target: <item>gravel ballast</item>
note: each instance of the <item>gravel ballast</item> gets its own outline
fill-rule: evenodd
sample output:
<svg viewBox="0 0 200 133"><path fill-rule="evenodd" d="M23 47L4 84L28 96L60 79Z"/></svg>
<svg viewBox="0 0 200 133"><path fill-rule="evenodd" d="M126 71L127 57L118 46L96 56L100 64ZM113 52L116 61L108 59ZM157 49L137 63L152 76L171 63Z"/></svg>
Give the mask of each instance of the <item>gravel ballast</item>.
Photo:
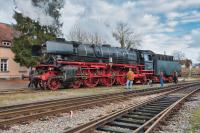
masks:
<svg viewBox="0 0 200 133"><path fill-rule="evenodd" d="M173 115L166 121L165 125L162 125L159 130L155 131L155 133L185 133L190 132L191 126L191 125L190 121L192 116L196 109L200 107L200 92L199 92L192 97L186 102L183 105L180 110ZM199 130L198 132L200 132Z"/></svg>
<svg viewBox="0 0 200 133"><path fill-rule="evenodd" d="M22 125L15 125L10 128L11 129L5 130L1 130L0 128L0 132L7 133L59 133L63 132L64 129L66 129L78 126L78 125L90 122L90 121L98 118L108 114L114 111L116 111L141 102L150 98L156 97L157 96L161 94L155 94L153 95L136 97L122 102L114 102L107 104L93 107L85 109L78 110L71 112L59 114L60 115L54 116L46 117L46 119L42 119L33 121L27 124ZM188 132L188 130L191 126L189 122L191 118L192 115L197 108L200 107L200 93L197 93L188 101L183 104L182 108L169 119L167 121L165 125L161 127L159 131L156 131L156 133L183 133Z"/></svg>
<svg viewBox="0 0 200 133"><path fill-rule="evenodd" d="M45 119L37 120L33 121L28 124L22 125L16 125L12 126L9 130L0 130L0 132L9 133L59 133L63 132L64 129L66 129L80 125L86 123L103 116L108 114L114 111L116 111L141 102L150 98L156 97L157 96L161 94L153 94L155 95L143 96L137 97L128 99L128 100L121 102L116 102L90 108L84 109L79 110L67 113L60 114L59 116L49 117L48 117Z"/></svg>

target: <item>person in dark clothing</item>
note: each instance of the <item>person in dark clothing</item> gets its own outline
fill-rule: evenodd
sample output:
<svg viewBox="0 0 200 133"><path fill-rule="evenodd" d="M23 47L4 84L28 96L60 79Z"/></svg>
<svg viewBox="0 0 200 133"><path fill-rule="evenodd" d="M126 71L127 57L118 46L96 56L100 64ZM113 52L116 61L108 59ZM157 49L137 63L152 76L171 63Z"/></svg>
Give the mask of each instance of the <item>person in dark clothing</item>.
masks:
<svg viewBox="0 0 200 133"><path fill-rule="evenodd" d="M29 73L29 81L28 88L31 88L35 86L36 88L36 84L34 80L34 75L35 71L34 68L31 68L30 72Z"/></svg>
<svg viewBox="0 0 200 133"><path fill-rule="evenodd" d="M173 80L176 85L178 82L178 75L176 71L173 73Z"/></svg>

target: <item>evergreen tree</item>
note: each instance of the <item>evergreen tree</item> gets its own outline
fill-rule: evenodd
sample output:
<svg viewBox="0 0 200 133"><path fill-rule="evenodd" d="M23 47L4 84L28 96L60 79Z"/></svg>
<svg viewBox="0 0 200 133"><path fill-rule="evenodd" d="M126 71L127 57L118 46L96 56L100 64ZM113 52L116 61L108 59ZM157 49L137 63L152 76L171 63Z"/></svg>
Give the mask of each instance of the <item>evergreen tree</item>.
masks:
<svg viewBox="0 0 200 133"><path fill-rule="evenodd" d="M21 14L15 11L14 18L18 24L14 25L15 30L19 31L20 32L20 36L16 38L15 39L14 37L12 50L15 54L15 61L19 63L20 63L20 65L28 67L36 65L36 64L39 60L39 58L33 57L32 56L32 46L35 45L40 45L45 42L45 41L54 39L56 38L56 34L51 26L41 26L39 23L39 22L34 21L27 17L25 17Z"/></svg>
<svg viewBox="0 0 200 133"><path fill-rule="evenodd" d="M48 40L52 40L61 35L61 31L60 29L62 25L59 21L60 14L60 10L63 6L64 4L64 0L54 0L56 1L48 0L32 0L32 2L33 6L38 7L45 11L45 13L53 18L55 22L55 24L49 26L41 25L39 22L35 21L28 17L23 16L23 14L16 12L15 12L14 16L13 16L17 23L18 24L14 25L15 30L19 31L20 32L20 36L16 38L14 38L13 43L12 50L15 54L15 61L19 63L23 66L30 67L36 65L40 58L34 57L32 57L32 46L35 45L40 45L44 43L44 42ZM44 8L44 5L48 5L46 6Z"/></svg>

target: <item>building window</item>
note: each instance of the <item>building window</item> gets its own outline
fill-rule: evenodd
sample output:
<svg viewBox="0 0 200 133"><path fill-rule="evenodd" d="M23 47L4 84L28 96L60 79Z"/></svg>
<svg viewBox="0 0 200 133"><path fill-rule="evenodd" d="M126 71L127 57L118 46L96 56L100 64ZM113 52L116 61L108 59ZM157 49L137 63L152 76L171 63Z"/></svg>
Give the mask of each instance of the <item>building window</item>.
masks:
<svg viewBox="0 0 200 133"><path fill-rule="evenodd" d="M2 44L3 46L7 47L11 47L11 42L7 41L3 41Z"/></svg>
<svg viewBox="0 0 200 133"><path fill-rule="evenodd" d="M0 70L1 72L5 72L8 71L8 59L0 59Z"/></svg>

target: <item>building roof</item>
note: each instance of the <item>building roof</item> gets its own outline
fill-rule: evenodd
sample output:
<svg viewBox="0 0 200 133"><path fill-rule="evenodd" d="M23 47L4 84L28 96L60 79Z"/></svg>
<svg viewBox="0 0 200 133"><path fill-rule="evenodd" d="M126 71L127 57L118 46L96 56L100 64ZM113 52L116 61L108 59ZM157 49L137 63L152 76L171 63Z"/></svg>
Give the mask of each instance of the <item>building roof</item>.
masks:
<svg viewBox="0 0 200 133"><path fill-rule="evenodd" d="M0 23L0 42L5 41L12 41L13 39L14 33L14 29L9 25L4 23Z"/></svg>

